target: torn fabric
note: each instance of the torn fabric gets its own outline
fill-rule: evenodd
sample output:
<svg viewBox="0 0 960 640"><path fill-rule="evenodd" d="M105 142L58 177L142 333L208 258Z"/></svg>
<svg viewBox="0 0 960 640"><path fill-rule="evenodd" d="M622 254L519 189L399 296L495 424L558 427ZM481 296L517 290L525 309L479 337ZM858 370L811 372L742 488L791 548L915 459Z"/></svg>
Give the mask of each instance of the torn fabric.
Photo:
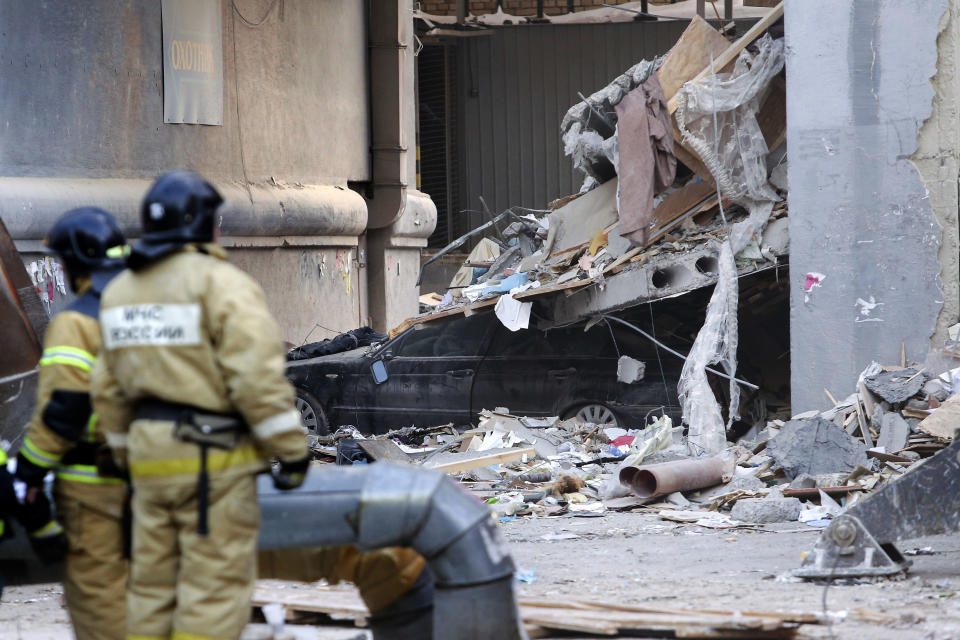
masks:
<svg viewBox="0 0 960 640"><path fill-rule="evenodd" d="M643 84L629 93L616 105L617 121L616 125L619 154L617 166L618 181L617 201L620 223L620 235L639 245L646 244L653 213L653 197L673 183L676 175L676 162L671 120L665 97L656 74L652 74Z"/></svg>

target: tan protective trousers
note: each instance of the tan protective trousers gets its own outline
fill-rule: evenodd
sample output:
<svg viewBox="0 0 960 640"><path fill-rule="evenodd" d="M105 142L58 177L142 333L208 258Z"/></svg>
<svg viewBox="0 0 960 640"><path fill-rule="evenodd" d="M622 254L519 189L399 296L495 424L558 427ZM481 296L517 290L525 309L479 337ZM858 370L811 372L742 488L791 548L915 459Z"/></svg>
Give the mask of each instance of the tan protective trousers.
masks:
<svg viewBox="0 0 960 640"><path fill-rule="evenodd" d="M371 613L375 613L390 605L410 589L419 577L425 565L425 559L410 548L390 547L362 553L352 546L279 550L260 552L258 563L259 577L310 582L325 579L332 585L345 580L358 587L360 594Z"/></svg>
<svg viewBox="0 0 960 640"><path fill-rule="evenodd" d="M122 485L95 485L57 479L56 500L58 518L64 526L69 541L69 551L65 562L64 595L74 631L77 640L122 640L126 633L126 595L128 579L128 562L123 556L122 508L125 490Z"/></svg>
<svg viewBox="0 0 960 640"><path fill-rule="evenodd" d="M128 605L128 640L236 640L250 618L250 604L256 573L256 545L260 515L257 503L255 475L232 477L212 477L210 483L208 519L210 535L202 537L196 534L197 516L196 482L163 482L151 477L149 482L134 481L133 514L133 557Z"/></svg>

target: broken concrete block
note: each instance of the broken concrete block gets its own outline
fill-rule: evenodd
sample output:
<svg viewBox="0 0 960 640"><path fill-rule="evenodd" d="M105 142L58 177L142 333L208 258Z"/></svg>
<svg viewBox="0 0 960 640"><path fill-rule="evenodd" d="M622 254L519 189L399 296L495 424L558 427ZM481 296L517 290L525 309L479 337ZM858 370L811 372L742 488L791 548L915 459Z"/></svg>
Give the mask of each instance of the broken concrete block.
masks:
<svg viewBox="0 0 960 640"><path fill-rule="evenodd" d="M736 477L724 487L724 492L741 491L760 491L766 487L765 483L754 476L744 475L736 476Z"/></svg>
<svg viewBox="0 0 960 640"><path fill-rule="evenodd" d="M758 523L771 523L796 521L799 517L802 508L801 501L796 498L766 498L764 499L742 499L737 501L731 512L731 517L738 521Z"/></svg>
<svg viewBox="0 0 960 640"><path fill-rule="evenodd" d="M906 445L910 432L910 428L907 422L897 413L892 412L884 415L881 430L877 442L877 447L883 447L886 452L891 453L903 449Z"/></svg>
<svg viewBox="0 0 960 640"><path fill-rule="evenodd" d="M945 383L938 379L935 378L928 381L923 385L922 389L925 395L936 397L941 402L946 400L949 395L950 391Z"/></svg>
<svg viewBox="0 0 960 640"><path fill-rule="evenodd" d="M766 451L784 471L788 479L792 480L802 473L813 475L849 471L858 465L867 466L866 445L829 421L817 418L809 420L792 420L786 423L779 434L768 442Z"/></svg>
<svg viewBox="0 0 960 640"><path fill-rule="evenodd" d="M872 393L892 404L904 402L919 392L924 383L924 378L914 367L895 371L883 372L864 378L864 384Z"/></svg>
<svg viewBox="0 0 960 640"><path fill-rule="evenodd" d="M850 474L845 471L843 472L823 474L818 475L814 478L815 482L815 486L820 488L827 487L836 487L845 485Z"/></svg>
<svg viewBox="0 0 960 640"><path fill-rule="evenodd" d="M793 489L816 488L817 484L817 480L812 476L805 473L801 473L789 484L790 488Z"/></svg>
<svg viewBox="0 0 960 640"><path fill-rule="evenodd" d="M617 366L617 378L619 382L630 384L637 382L643 379L645 374L645 363L625 355L619 358Z"/></svg>

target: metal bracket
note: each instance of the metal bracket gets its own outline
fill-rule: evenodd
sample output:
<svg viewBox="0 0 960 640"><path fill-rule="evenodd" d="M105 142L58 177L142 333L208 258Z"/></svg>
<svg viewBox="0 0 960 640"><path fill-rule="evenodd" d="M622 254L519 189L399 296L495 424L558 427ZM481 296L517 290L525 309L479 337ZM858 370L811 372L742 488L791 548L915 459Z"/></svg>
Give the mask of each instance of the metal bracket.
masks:
<svg viewBox="0 0 960 640"><path fill-rule="evenodd" d="M915 464L904 474L850 508L826 528L818 540L814 549L794 575L807 578L826 578L842 576L885 576L905 571L910 565L897 550L893 543L903 540L960 531L960 439L931 457Z"/></svg>
<svg viewBox="0 0 960 640"><path fill-rule="evenodd" d="M794 570L793 575L804 578L823 579L858 576L889 576L905 571L912 564L902 556L893 544L879 544L857 517L844 515L840 517L827 528L818 540L812 552L805 557L801 568Z"/></svg>

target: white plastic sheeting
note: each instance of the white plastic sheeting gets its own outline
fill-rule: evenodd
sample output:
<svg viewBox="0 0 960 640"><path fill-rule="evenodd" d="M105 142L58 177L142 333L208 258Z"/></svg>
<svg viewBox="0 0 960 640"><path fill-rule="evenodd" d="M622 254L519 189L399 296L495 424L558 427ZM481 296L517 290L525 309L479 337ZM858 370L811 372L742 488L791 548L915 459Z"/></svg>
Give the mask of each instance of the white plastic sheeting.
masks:
<svg viewBox="0 0 960 640"><path fill-rule="evenodd" d="M734 256L763 231L778 196L768 183L765 160L768 150L756 119L762 92L784 65L784 41L766 36L757 41L757 56L742 51L731 73L708 76L697 84L687 83L678 92L677 123L685 144L699 155L714 176L721 193L747 209L749 217L734 225L727 240L720 245L718 281L707 308L705 321L685 362L678 386L678 394L685 422L689 425L688 443L693 455L710 455L726 447L726 429L739 415L739 386L731 379L728 423L724 425L719 405L707 381L706 366L718 364L732 377L736 370L738 335L737 309L738 299L737 271Z"/></svg>

